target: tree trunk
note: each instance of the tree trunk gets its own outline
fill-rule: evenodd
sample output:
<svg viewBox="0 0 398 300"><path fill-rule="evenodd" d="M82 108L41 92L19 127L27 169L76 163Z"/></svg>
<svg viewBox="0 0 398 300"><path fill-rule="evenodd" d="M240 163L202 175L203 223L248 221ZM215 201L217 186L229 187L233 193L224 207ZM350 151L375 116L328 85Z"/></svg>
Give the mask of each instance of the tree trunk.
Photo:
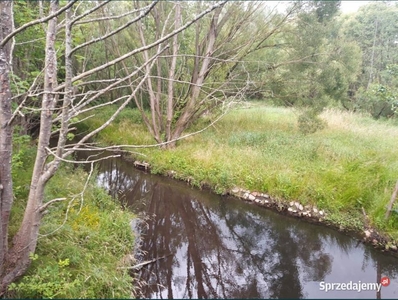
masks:
<svg viewBox="0 0 398 300"><path fill-rule="evenodd" d="M158 119L157 117L159 113L158 110L158 105L156 104L157 98L156 94L155 93L153 85L152 80L149 76L147 82L147 88L149 96L150 101L151 117L151 123L150 125L151 129L150 129L153 133L155 140L159 143L163 142L161 141L160 124L158 123ZM144 35L143 30L143 24L141 21L141 26L139 26L139 32L142 45L145 46L147 45ZM142 54L145 62L149 62L149 52L150 51L146 50ZM150 67L148 64L146 67L146 72L150 73Z"/></svg>
<svg viewBox="0 0 398 300"><path fill-rule="evenodd" d="M48 147L51 135L53 110L57 100L53 92L57 84L57 65L55 45L57 18L56 16L49 21L47 30L45 59L46 69L44 83L44 92L42 102L42 106L38 147L29 193L27 205L22 223L19 230L13 240L13 244L6 255L1 280L0 295L4 293L8 285L24 274L30 264L30 253L34 253L36 248L42 214L41 208L43 201L45 184L53 174L49 174L45 167L46 160L48 156L45 148ZM50 14L56 13L58 6L58 0L51 1L50 8Z"/></svg>
<svg viewBox="0 0 398 300"><path fill-rule="evenodd" d="M368 84L367 83L367 88L368 90L370 86L373 81L374 76L374 72L373 67L374 69L374 63L375 49L376 41L378 26L378 21L376 18L375 22L375 26L373 40L372 51L371 58L371 62Z"/></svg>
<svg viewBox="0 0 398 300"><path fill-rule="evenodd" d="M210 26L205 42L207 45L205 52L204 57L202 64L199 69L199 65L196 66L199 70L194 70L194 72L198 74L192 78L197 81L192 82L191 93L190 97L188 100L187 104L184 108L180 117L176 123L175 128L172 134L172 140L178 139L189 124L193 119L194 116L197 111L197 104L200 93L201 88L205 80L208 73L211 62L218 33L220 29L218 21L219 16L222 10L222 7L216 9L212 18ZM175 146L175 142L170 143L168 147L171 148ZM195 54L198 56L200 54Z"/></svg>
<svg viewBox="0 0 398 300"><path fill-rule="evenodd" d="M174 86L175 74L177 61L178 47L179 49L178 42L178 35L173 36L172 51L172 58L171 65L169 70L168 87L167 112L166 131L166 139L171 141L172 135L172 121L174 113ZM181 10L180 3L176 2L175 23L175 30L180 26L181 14Z"/></svg>
<svg viewBox="0 0 398 300"><path fill-rule="evenodd" d="M0 226L0 280L5 273L3 273L5 262L4 262L8 248L8 225L13 199L13 187L11 173L12 149L12 128L10 122L12 116L11 99L10 80L9 75L10 71L11 51L11 40L2 47L0 47ZM13 3L10 1L0 1L0 41L11 32L13 23L13 16L12 11Z"/></svg>

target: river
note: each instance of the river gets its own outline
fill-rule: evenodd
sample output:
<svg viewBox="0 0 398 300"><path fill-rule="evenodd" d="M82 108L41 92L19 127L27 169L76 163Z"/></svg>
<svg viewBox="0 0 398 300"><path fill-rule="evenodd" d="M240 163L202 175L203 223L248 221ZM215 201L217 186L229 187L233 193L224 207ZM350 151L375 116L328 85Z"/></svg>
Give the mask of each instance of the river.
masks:
<svg viewBox="0 0 398 300"><path fill-rule="evenodd" d="M207 191L201 191L169 178L152 175L135 169L132 164L120 159L111 159L98 163L97 183L104 188L127 208L135 212L141 218L135 229L139 231L139 249L138 262L158 259L153 263L146 265L135 274L135 285L145 282L142 288L140 297L156 299L167 298L322 298L398 298L398 259L373 249L353 238L331 229L307 223L301 219L287 217L231 197L219 196ZM390 283L377 291L382 278Z"/></svg>

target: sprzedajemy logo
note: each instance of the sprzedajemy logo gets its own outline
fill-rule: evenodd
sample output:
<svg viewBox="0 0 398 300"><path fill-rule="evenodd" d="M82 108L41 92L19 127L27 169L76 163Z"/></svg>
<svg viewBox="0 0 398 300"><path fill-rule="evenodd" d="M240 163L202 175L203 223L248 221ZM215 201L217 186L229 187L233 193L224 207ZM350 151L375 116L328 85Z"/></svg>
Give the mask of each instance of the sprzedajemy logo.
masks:
<svg viewBox="0 0 398 300"><path fill-rule="evenodd" d="M343 283L328 283L323 281L319 283L321 292L322 291L328 292L331 291L355 291L359 292L364 291L375 291L380 292L382 286L387 287L390 283L390 279L387 277L382 277L380 283L372 283L360 282L362 281L355 282L351 281Z"/></svg>

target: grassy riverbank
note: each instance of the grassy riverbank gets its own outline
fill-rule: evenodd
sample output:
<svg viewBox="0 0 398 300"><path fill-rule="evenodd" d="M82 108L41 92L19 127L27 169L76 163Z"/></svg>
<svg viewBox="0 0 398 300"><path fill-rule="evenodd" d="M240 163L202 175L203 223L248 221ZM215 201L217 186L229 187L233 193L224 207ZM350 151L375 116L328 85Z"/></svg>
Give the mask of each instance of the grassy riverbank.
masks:
<svg viewBox="0 0 398 300"><path fill-rule="evenodd" d="M362 207L368 216L372 225L395 239L398 239L398 214L394 212L387 222L384 218L386 208L398 176L398 125L384 121L375 121L368 117L332 110L325 111L321 116L328 124L326 128L313 134L305 135L298 130L296 112L289 109L263 106L253 103L250 108L242 108L233 110L219 122L201 134L187 138L179 143L176 149L164 151L156 148L140 149L139 152L147 156L136 158L149 162L152 166L152 172L164 174L171 170L176 171L178 177L199 186L205 183L220 193L236 186L254 191L260 191L288 201L297 200L303 204L311 204L327 211L329 221L340 227L360 229L363 225ZM131 110L125 112L117 121L100 134L99 139L103 144L153 144L152 140L141 123L137 112ZM96 128L96 120L85 122L85 127ZM200 124L195 125L196 129L202 128L208 121L202 120ZM101 121L110 113L104 109L100 117Z"/></svg>
<svg viewBox="0 0 398 300"><path fill-rule="evenodd" d="M25 276L18 282L11 285L7 298L131 298L132 280L127 271L119 268L122 264L122 258L131 252L133 244L132 232L129 224L133 217L131 213L122 210L108 195L104 190L96 187L93 180L87 184L83 199L79 193L83 191L86 182L87 174L81 169L73 169L73 165L64 165L50 182L46 190L46 200L67 197L66 201L55 204L49 208L43 220L36 252L32 257L33 262ZM13 174L16 198L11 217L12 222L11 235L15 232L23 215L24 200L27 196L32 165L35 152L35 147L26 147L26 141L14 147L15 151L13 167Z"/></svg>

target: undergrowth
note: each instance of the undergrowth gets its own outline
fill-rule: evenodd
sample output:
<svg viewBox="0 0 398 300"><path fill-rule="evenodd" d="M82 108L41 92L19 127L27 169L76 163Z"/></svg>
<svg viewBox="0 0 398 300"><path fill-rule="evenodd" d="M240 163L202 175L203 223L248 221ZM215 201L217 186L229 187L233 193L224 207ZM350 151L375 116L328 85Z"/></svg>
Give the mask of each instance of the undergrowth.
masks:
<svg viewBox="0 0 398 300"><path fill-rule="evenodd" d="M50 206L42 221L36 253L31 255L32 263L27 272L18 282L11 284L7 297L12 298L130 298L133 289L131 277L125 269L119 268L123 257L132 251L133 241L133 235L129 224L133 217L131 213L122 210L103 189L96 187L93 180L88 185L82 198L79 193L83 190L87 175L82 169L67 165L63 165L49 183L46 189L46 201L56 198L67 197L66 201ZM24 204L27 194L33 159L35 152L33 147L21 147L24 152L16 151L14 157L14 183L17 192L12 214L12 223L11 234L15 233L23 214Z"/></svg>

